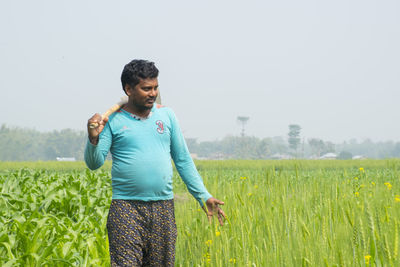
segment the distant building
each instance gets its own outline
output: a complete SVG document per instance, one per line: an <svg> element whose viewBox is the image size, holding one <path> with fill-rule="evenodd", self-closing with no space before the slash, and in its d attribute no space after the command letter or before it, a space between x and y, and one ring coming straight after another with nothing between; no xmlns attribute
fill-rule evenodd
<svg viewBox="0 0 400 267"><path fill-rule="evenodd" d="M75 157L57 157L56 160L59 161L66 161L71 162L76 161Z"/></svg>
<svg viewBox="0 0 400 267"><path fill-rule="evenodd" d="M209 159L216 160L221 160L225 159L225 155L223 153L217 152L215 153L214 153L210 155Z"/></svg>
<svg viewBox="0 0 400 267"><path fill-rule="evenodd" d="M318 159L335 159L337 158L337 154L333 153L327 153L323 155Z"/></svg>
<svg viewBox="0 0 400 267"><path fill-rule="evenodd" d="M366 157L362 155L356 155L351 158L354 160L366 159Z"/></svg>
<svg viewBox="0 0 400 267"><path fill-rule="evenodd" d="M281 160L288 159L292 159L294 158L290 155L284 154L275 153L277 154L272 154L274 155L270 156L270 159Z"/></svg>

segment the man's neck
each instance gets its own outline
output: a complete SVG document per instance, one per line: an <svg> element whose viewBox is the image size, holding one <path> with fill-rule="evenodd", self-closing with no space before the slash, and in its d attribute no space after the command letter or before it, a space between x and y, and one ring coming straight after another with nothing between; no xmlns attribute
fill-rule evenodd
<svg viewBox="0 0 400 267"><path fill-rule="evenodd" d="M130 103L128 103L123 106L123 108L124 110L131 113L143 118L144 118L148 117L151 111L151 109L148 109L140 108Z"/></svg>

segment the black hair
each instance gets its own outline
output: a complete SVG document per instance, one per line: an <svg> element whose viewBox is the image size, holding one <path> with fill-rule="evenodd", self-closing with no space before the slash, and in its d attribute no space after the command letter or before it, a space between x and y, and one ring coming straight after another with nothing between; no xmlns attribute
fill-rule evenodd
<svg viewBox="0 0 400 267"><path fill-rule="evenodd" d="M125 90L125 85L128 84L133 88L138 84L139 84L140 80L149 78L153 79L158 77L159 70L157 68L154 63L146 60L135 59L130 62L126 64L121 75L121 81L124 92Z"/></svg>

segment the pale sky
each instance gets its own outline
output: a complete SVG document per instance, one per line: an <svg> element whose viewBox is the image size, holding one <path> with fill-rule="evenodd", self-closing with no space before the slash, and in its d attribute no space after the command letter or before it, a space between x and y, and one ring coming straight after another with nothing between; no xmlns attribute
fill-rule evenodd
<svg viewBox="0 0 400 267"><path fill-rule="evenodd" d="M120 99L123 93L120 83L120 76L123 66L134 58L147 59L155 62L160 71L159 81L163 104L172 108L178 117L185 136L206 140L220 139L227 135L240 135L240 127L236 121L236 116L250 116L245 133L259 137L286 136L289 124L300 124L303 138L315 137L336 142L352 139L400 140L400 1L343 0L331 1L312 0L262 1L173 1L41 1L14 1L0 0L0 124L30 128L46 131L68 128L84 130L88 118L96 112L102 113Z"/></svg>

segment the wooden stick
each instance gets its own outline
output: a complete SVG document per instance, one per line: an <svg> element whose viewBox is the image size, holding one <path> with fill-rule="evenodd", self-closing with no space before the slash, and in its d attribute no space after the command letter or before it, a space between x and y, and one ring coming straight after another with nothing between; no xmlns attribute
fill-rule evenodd
<svg viewBox="0 0 400 267"><path fill-rule="evenodd" d="M102 121L105 118L107 118L112 114L117 111L124 105L127 103L128 103L128 98L126 95L125 97L121 97L121 101L120 101L109 109L103 114L102 115ZM97 123L91 123L90 125L89 123L89 128L93 129L94 128L98 127L99 124Z"/></svg>
<svg viewBox="0 0 400 267"><path fill-rule="evenodd" d="M120 109L121 109L122 106L128 103L128 97L126 96L122 97L121 96L121 101L116 104L109 109L103 114L102 115L102 120L105 118L107 118L112 114ZM98 127L99 124L97 123L91 123L90 125L89 123L89 128L93 129L94 128ZM156 99L156 103L161 105L161 97L159 92Z"/></svg>
<svg viewBox="0 0 400 267"><path fill-rule="evenodd" d="M160 105L161 105L161 98L160 91L159 91L156 99L156 103Z"/></svg>

